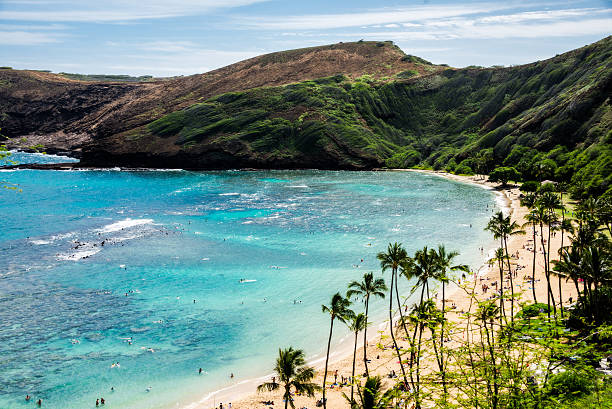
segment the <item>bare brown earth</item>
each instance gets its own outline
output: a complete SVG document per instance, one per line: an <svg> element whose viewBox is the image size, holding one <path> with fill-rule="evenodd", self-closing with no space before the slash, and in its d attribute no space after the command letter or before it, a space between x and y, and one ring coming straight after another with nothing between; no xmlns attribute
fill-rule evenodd
<svg viewBox="0 0 612 409"><path fill-rule="evenodd" d="M245 60L210 72L167 80L142 83L85 82L68 79L62 75L36 71L0 69L0 123L2 134L12 139L8 146L19 147L41 144L49 151L77 151L92 138L111 137L144 125L166 114L226 92L239 91L260 87L275 86L341 74L353 79L366 74L378 79L407 70L415 70L421 75L431 71L437 71L443 67L419 65L402 58L406 56L400 49L389 42L352 42L272 53Z"/></svg>

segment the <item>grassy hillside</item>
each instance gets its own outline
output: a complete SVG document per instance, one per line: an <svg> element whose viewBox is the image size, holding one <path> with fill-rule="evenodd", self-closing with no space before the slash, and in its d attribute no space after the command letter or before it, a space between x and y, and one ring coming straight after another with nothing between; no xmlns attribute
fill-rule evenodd
<svg viewBox="0 0 612 409"><path fill-rule="evenodd" d="M374 158L378 164L396 168L423 166L463 173L487 173L497 166L515 166L526 179L554 179L572 182L578 193L602 194L612 186L612 115L609 98L612 90L612 37L591 45L538 63L508 68L471 69L449 69L414 79L405 79L406 72L397 73L393 78L377 79L367 75L351 79L341 75L279 87L262 88L221 95L163 117L130 135L133 140L150 141L156 138L169 138L182 149L196 152L214 144L230 142L244 151L275 158L298 158L303 155L321 153L333 145L342 144L352 148L352 153L362 158Z"/></svg>

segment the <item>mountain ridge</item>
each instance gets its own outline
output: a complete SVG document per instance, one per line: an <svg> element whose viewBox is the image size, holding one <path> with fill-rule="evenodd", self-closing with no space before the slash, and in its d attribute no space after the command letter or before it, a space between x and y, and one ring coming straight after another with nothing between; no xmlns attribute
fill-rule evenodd
<svg viewBox="0 0 612 409"><path fill-rule="evenodd" d="M125 108L117 101L94 112L89 118L99 118L89 139L83 142L83 163L94 166L182 167L199 169L266 168L370 169L377 167L407 167L422 166L462 173L487 172L498 166L516 166L527 180L545 177L583 184L582 192L602 194L612 185L611 124L610 95L612 91L612 36L543 61L503 68L454 68L433 65L416 57L406 55L390 42L346 43L270 54L243 61L202 76L220 79L222 86L214 87L197 75L173 84L120 84L112 89L121 95L119 101L143 93L143 100ZM160 97L168 85L182 84L181 99L170 93ZM231 78L244 78L239 84L224 82L223 74L233 70L239 73ZM301 66L312 67L308 72L296 70ZM260 75L251 82L249 75L256 72ZM151 109L150 101L162 102Z"/></svg>

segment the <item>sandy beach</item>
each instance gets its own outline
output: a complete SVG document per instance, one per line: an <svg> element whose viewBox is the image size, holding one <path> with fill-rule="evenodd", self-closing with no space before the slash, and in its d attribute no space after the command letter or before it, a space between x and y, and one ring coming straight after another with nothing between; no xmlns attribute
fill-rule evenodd
<svg viewBox="0 0 612 409"><path fill-rule="evenodd" d="M447 290L447 308L452 308L447 317L456 327L447 346L452 348L454 342L459 342L462 335L460 315L469 309L473 299L484 300L493 293L495 282L499 282L499 271L495 265L491 267L485 266L462 282L458 281L450 284ZM284 404L280 390L276 392L256 393L256 386L265 381L271 381L270 377L245 381L239 379L225 389L187 406L190 409L203 409L218 408L221 402L225 408L232 402L232 408L241 409L283 408ZM388 387L397 380L388 377L391 372L402 373L396 355L393 350L387 322L383 324L374 324L369 327L367 353L371 361L368 366L371 375L381 375ZM516 272L514 278L515 295L522 302L533 300L530 280L533 263L533 236L531 227L525 227L526 235L514 235L508 240L509 253L511 257L512 270ZM328 408L350 408L342 393L350 394L350 386L338 387L329 387L334 383L336 372L338 384L342 377L351 377L352 363L352 339L331 352L327 385ZM408 170L436 175L461 182L477 184L493 189L502 194L513 220L522 226L525 222L526 208L520 206L520 192L517 187L510 186L506 189L502 190L478 176L461 176L440 172ZM535 242L537 254L535 291L538 302L546 302L546 282L540 240L538 235ZM296 408L314 408L316 402L321 396L321 392L317 392L315 399L296 395L294 402ZM572 284L562 281L563 304L568 306L570 297L575 300L577 296L575 288ZM360 333L355 374L358 376L364 374L362 337ZM550 250L554 261L561 244L561 235L557 234L551 238ZM310 363L318 371L314 382L321 385L323 380L324 360ZM401 337L399 330L396 336L400 348L409 349L408 342ZM551 285L558 305L558 288L557 279L553 278ZM426 372L432 370L433 362L427 359L423 363ZM483 284L488 285L489 290L483 294ZM504 291L509 291L509 283L505 283ZM515 301L514 313L520 309ZM544 237L548 236L547 228L544 228ZM273 357L270 361L270 369L274 364ZM506 309L510 310L510 301L508 300ZM266 401L273 401L274 405L265 404ZM570 243L566 236L564 244ZM430 243L433 247L439 243ZM482 249L486 252L492 249Z"/></svg>

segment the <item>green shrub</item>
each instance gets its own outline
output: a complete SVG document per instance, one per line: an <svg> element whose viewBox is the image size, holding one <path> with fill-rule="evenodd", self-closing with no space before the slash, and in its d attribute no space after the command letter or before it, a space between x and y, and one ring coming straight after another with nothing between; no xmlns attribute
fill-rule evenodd
<svg viewBox="0 0 612 409"><path fill-rule="evenodd" d="M589 393L596 387L597 377L595 377L587 371L569 369L565 371L554 375L549 379L546 392L549 396L571 398L575 398L580 397Z"/></svg>
<svg viewBox="0 0 612 409"><path fill-rule="evenodd" d="M524 181L520 187L520 191L525 192L537 192L540 187L540 183L537 181L526 181L525 183Z"/></svg>
<svg viewBox="0 0 612 409"><path fill-rule="evenodd" d="M524 307L522 309L519 313L520 316L525 317L535 317L539 315L541 313L547 313L549 309L547 304L541 303L534 303L536 304L531 304Z"/></svg>

